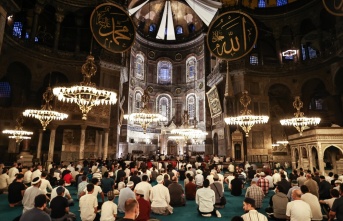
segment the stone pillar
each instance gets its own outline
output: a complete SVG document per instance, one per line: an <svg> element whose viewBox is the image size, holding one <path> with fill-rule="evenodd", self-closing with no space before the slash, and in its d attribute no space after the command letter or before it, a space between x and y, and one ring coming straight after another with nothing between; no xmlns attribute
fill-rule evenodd
<svg viewBox="0 0 343 221"><path fill-rule="evenodd" d="M308 150L308 154L309 166L312 173L313 171L313 164L312 151L312 147L310 146Z"/></svg>
<svg viewBox="0 0 343 221"><path fill-rule="evenodd" d="M104 132L104 147L103 156L103 160L106 160L107 159L108 151L108 143L109 133L109 129L105 129Z"/></svg>
<svg viewBox="0 0 343 221"><path fill-rule="evenodd" d="M321 143L319 143L317 144L318 150L318 159L320 174L325 176L324 161L324 155L323 155L324 153L322 151Z"/></svg>
<svg viewBox="0 0 343 221"><path fill-rule="evenodd" d="M37 148L37 159L41 160L41 151L42 143L43 135L43 131L41 128L39 131L39 138Z"/></svg>
<svg viewBox="0 0 343 221"><path fill-rule="evenodd" d="M81 129L80 142L79 159L80 160L84 159L85 142L85 134L87 126L85 125L81 125Z"/></svg>
<svg viewBox="0 0 343 221"><path fill-rule="evenodd" d="M103 131L100 131L99 133L99 137L98 152L98 157L99 159L102 155L102 151L103 139Z"/></svg>
<svg viewBox="0 0 343 221"><path fill-rule="evenodd" d="M56 21L55 31L54 40L54 48L53 46L54 51L57 51L58 49L59 40L60 32L61 22L63 21L64 17L64 16L61 12L57 12L55 13Z"/></svg>
<svg viewBox="0 0 343 221"><path fill-rule="evenodd" d="M54 148L55 142L56 130L57 126L52 126L50 132L49 150L48 153L47 165L49 165L52 161L53 163Z"/></svg>
<svg viewBox="0 0 343 221"><path fill-rule="evenodd" d="M0 52L1 52L3 41L4 34L6 23L7 18L7 14L6 10L2 7L0 5Z"/></svg>
<svg viewBox="0 0 343 221"><path fill-rule="evenodd" d="M295 149L291 147L291 157L292 163L291 167L292 165L292 170L297 169L296 165L295 150Z"/></svg>
<svg viewBox="0 0 343 221"><path fill-rule="evenodd" d="M36 3L34 11L34 15L32 27L30 38L30 42L34 42L35 40L35 36L36 38L38 25L39 16L42 12L44 8L42 4Z"/></svg>

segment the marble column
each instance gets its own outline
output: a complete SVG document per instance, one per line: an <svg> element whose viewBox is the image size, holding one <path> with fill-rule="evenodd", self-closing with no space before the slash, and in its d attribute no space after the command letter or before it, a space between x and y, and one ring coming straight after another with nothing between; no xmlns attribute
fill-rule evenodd
<svg viewBox="0 0 343 221"><path fill-rule="evenodd" d="M54 48L53 46L54 51L57 51L58 49L59 40L61 24L64 18L64 15L62 13L58 12L56 14L55 12L56 22L55 30L54 41Z"/></svg>
<svg viewBox="0 0 343 221"><path fill-rule="evenodd" d="M103 141L103 131L100 131L99 133L99 137L98 152L98 157L99 159L102 155L102 151Z"/></svg>
<svg viewBox="0 0 343 221"><path fill-rule="evenodd" d="M317 144L318 150L318 159L320 174L325 176L324 161L324 155L323 155L324 153L322 152L322 148L320 143Z"/></svg>
<svg viewBox="0 0 343 221"><path fill-rule="evenodd" d="M43 135L43 131L41 128L39 131L39 138L37 148L37 159L41 160L41 153L42 143Z"/></svg>
<svg viewBox="0 0 343 221"><path fill-rule="evenodd" d="M81 125L81 129L80 142L79 149L80 147L79 152L79 160L80 160L84 159L85 143L85 134L87 126L85 125Z"/></svg>
<svg viewBox="0 0 343 221"><path fill-rule="evenodd" d="M54 147L55 143L56 129L58 127L54 126L52 128L51 126L50 134L49 149L48 154L47 165L49 165L52 161L53 163Z"/></svg>
<svg viewBox="0 0 343 221"><path fill-rule="evenodd" d="M37 32L39 16L42 12L44 8L43 5L37 3L35 6L34 11L34 15L32 27L30 38L30 42L34 42L35 40L36 35L37 37Z"/></svg>
<svg viewBox="0 0 343 221"><path fill-rule="evenodd" d="M105 129L104 132L104 147L103 156L103 160L106 160L107 159L108 151L108 143L109 133L109 129Z"/></svg>
<svg viewBox="0 0 343 221"><path fill-rule="evenodd" d="M308 150L308 154L309 166L312 173L313 171L313 164L312 151L312 147L310 146Z"/></svg>

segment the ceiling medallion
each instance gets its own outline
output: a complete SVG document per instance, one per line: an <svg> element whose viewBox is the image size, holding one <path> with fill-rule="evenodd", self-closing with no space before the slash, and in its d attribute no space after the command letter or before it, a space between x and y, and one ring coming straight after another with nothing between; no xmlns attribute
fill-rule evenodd
<svg viewBox="0 0 343 221"><path fill-rule="evenodd" d="M149 93L153 93L154 90L152 86L148 86L147 89Z"/></svg>
<svg viewBox="0 0 343 221"><path fill-rule="evenodd" d="M181 53L177 53L175 56L175 60L178 61L182 60L182 54Z"/></svg>
<svg viewBox="0 0 343 221"><path fill-rule="evenodd" d="M199 86L197 87L200 89L204 88L203 87L203 82L200 82Z"/></svg>
<svg viewBox="0 0 343 221"><path fill-rule="evenodd" d="M148 58L154 59L155 57L155 52L153 51L149 51L148 56L150 57Z"/></svg>
<svg viewBox="0 0 343 221"><path fill-rule="evenodd" d="M176 87L175 92L177 95L181 94L182 91L181 88L177 88Z"/></svg>

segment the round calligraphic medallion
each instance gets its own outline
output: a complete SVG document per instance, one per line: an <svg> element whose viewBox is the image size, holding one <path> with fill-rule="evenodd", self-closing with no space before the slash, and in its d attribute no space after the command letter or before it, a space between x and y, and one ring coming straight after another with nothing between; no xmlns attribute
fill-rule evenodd
<svg viewBox="0 0 343 221"><path fill-rule="evenodd" d="M90 25L92 33L97 42L105 49L115 53L127 51L132 45L134 41L135 37L135 28L130 16L127 13L127 12L120 7L114 4L110 3L105 3L98 6L94 9L90 18Z"/></svg>
<svg viewBox="0 0 343 221"><path fill-rule="evenodd" d="M248 15L244 13L237 11L231 11L233 12L228 12L221 15L212 23L207 34L207 45L211 53L220 59L229 61L236 60L243 57L251 51L256 43L257 39L258 33L257 27L253 19Z"/></svg>
<svg viewBox="0 0 343 221"><path fill-rule="evenodd" d="M323 4L326 10L331 14L337 16L343 16L343 0L323 0Z"/></svg>

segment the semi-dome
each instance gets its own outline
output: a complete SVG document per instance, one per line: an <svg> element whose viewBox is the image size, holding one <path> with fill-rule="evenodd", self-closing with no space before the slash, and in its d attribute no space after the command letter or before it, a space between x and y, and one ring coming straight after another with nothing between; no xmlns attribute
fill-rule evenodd
<svg viewBox="0 0 343 221"><path fill-rule="evenodd" d="M203 30L211 21L216 13L218 8L221 7L221 3L207 0L201 3L194 1L182 1L170 0L172 1L160 0L147 1L141 0L133 0L128 7L130 13L139 33L150 40L163 41L186 41L192 39L200 34ZM186 2L192 3L190 5Z"/></svg>

